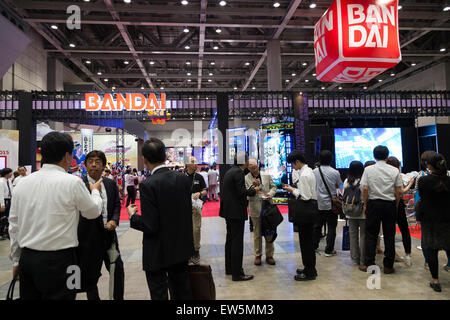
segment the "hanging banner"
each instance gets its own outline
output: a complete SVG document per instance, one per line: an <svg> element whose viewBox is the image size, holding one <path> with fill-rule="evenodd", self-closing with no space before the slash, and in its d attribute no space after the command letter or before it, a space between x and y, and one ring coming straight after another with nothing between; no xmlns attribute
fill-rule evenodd
<svg viewBox="0 0 450 320"><path fill-rule="evenodd" d="M366 83L383 72L397 65L401 60L401 53L399 41L398 20L398 0L335 0L331 6L317 23L314 28L314 41L317 79L324 82L349 83Z"/></svg>
<svg viewBox="0 0 450 320"><path fill-rule="evenodd" d="M81 129L80 132L81 130L82 149L82 153L86 155L91 151L93 150L93 130L91 129Z"/></svg>
<svg viewBox="0 0 450 320"><path fill-rule="evenodd" d="M18 159L19 147L18 149L19 141L19 130L8 130L0 129L0 170L6 167L10 168L15 171L18 167Z"/></svg>

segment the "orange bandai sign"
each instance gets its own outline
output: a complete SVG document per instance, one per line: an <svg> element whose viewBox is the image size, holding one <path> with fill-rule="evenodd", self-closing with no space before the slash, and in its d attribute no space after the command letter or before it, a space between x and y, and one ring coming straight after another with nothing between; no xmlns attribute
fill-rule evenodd
<svg viewBox="0 0 450 320"><path fill-rule="evenodd" d="M96 93L85 93L85 111L133 111L156 110L166 110L166 94L162 93L160 95L159 101L154 93L146 95L138 93L128 93L124 94L120 93L108 93L102 96Z"/></svg>

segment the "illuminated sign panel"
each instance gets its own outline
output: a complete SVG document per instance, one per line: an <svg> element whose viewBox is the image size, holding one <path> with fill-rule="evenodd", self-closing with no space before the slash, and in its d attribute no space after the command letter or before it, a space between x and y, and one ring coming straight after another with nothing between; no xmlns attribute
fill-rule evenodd
<svg viewBox="0 0 450 320"><path fill-rule="evenodd" d="M159 101L154 93L146 95L139 93L128 93L124 94L120 93L106 93L103 97L96 93L85 93L85 111L133 111L166 110L166 93L160 93L160 98Z"/></svg>

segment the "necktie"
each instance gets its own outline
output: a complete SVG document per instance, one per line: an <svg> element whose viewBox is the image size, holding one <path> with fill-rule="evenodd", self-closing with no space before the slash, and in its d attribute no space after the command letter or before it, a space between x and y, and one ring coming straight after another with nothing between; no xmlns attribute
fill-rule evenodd
<svg viewBox="0 0 450 320"><path fill-rule="evenodd" d="M8 196L10 200L11 198L11 191L9 183L9 180L5 180L7 181L8 192Z"/></svg>

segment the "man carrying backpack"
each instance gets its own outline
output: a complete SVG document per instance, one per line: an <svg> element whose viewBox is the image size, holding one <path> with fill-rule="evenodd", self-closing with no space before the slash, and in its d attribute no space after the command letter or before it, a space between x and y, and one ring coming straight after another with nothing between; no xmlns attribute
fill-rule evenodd
<svg viewBox="0 0 450 320"><path fill-rule="evenodd" d="M344 182L343 210L349 222L350 244L350 252L352 260L354 264L361 267L365 266L365 227L366 221L365 216L363 213L363 203L361 195L361 191L360 181L365 168L360 161L352 161L350 164L347 178Z"/></svg>

